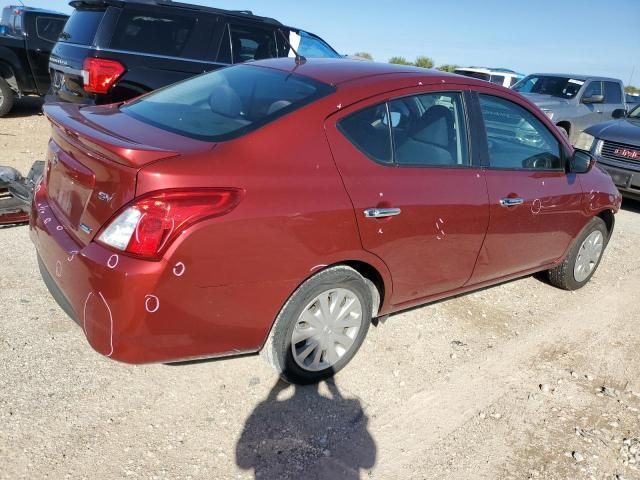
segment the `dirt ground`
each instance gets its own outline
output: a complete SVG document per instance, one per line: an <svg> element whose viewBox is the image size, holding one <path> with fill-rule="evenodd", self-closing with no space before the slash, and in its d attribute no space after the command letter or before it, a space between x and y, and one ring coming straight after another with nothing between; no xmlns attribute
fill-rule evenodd
<svg viewBox="0 0 640 480"><path fill-rule="evenodd" d="M330 479L640 479L640 203L625 201L611 242L598 272L588 286L574 293L559 291L534 276L393 316L384 324L372 329L356 359L333 382L305 388L283 385L259 356L178 366L159 365L131 366L108 360L91 351L81 331L54 303L41 281L26 227L0 229L0 479L126 478L261 479L309 478ZM11 117L0 119L1 164L13 165L26 173L32 161L43 158L48 136L46 120L38 114L38 102L25 102Z"/></svg>

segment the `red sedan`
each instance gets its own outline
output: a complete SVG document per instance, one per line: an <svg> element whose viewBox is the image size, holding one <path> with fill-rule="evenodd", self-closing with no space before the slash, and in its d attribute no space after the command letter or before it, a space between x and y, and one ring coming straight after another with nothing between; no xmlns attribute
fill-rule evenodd
<svg viewBox="0 0 640 480"><path fill-rule="evenodd" d="M344 367L362 344L371 320L403 309L540 271L548 271L551 283L567 290L580 288L593 276L610 237L621 198L611 180L586 152L576 151L538 109L516 93L485 82L429 70L346 60L310 60L300 65L292 59L278 59L226 68L171 86L127 103L93 108L57 103L44 107L52 128L45 174L34 197L30 227L42 274L53 296L83 330L91 346L102 354L128 363L167 362L262 351L285 380L301 383L317 382Z"/></svg>

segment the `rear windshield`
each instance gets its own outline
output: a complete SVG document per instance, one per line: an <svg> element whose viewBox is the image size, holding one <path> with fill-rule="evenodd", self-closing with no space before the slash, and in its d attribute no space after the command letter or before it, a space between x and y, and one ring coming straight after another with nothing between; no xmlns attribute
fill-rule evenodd
<svg viewBox="0 0 640 480"><path fill-rule="evenodd" d="M489 81L491 77L489 74L485 73L472 71L462 70L455 70L454 73L461 75L486 81Z"/></svg>
<svg viewBox="0 0 640 480"><path fill-rule="evenodd" d="M76 44L87 45L92 44L99 25L106 10L83 10L74 10L71 16L68 20L59 38L60 41Z"/></svg>
<svg viewBox="0 0 640 480"><path fill-rule="evenodd" d="M159 90L121 108L123 112L137 119L162 129L200 140L211 141L222 141L238 137L318 99L334 91L333 87L309 78L286 72L248 65L238 65L214 71Z"/></svg>

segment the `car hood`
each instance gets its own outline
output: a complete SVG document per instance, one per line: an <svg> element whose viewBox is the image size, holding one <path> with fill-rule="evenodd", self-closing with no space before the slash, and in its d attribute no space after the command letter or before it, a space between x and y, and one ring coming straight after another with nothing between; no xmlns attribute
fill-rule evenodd
<svg viewBox="0 0 640 480"><path fill-rule="evenodd" d="M567 106L569 102L567 100L549 95L544 94L530 93L522 93L523 96L541 108L549 108L549 109Z"/></svg>
<svg viewBox="0 0 640 480"><path fill-rule="evenodd" d="M593 125L584 131L597 138L620 143L627 144L636 146L640 146L640 119L620 119Z"/></svg>

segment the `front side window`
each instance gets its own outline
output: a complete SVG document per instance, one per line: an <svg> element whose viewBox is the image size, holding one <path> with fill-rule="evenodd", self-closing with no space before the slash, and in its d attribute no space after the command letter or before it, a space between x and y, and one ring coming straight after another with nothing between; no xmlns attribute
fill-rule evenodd
<svg viewBox="0 0 640 480"><path fill-rule="evenodd" d="M291 45L298 53L298 54L307 58L338 58L341 56L321 39L303 31L290 31L288 40ZM295 54L291 50L288 45L284 45L285 51L283 56L295 57Z"/></svg>
<svg viewBox="0 0 640 480"><path fill-rule="evenodd" d="M503 98L487 95L480 95L480 104L486 129L491 167L511 169L544 170L563 169L560 144L553 134L531 112L516 104Z"/></svg>
<svg viewBox="0 0 640 480"><path fill-rule="evenodd" d="M248 65L241 65L225 68L178 83L145 96L120 108L123 112L141 121L165 130L204 141L223 141L238 137L256 129L333 92L334 88L326 84L293 73Z"/></svg>
<svg viewBox="0 0 640 480"><path fill-rule="evenodd" d="M532 75L524 78L513 86L513 90L522 93L533 93L567 99L574 98L585 83L583 80L568 77L550 76L542 76Z"/></svg>
<svg viewBox="0 0 640 480"><path fill-rule="evenodd" d="M597 95L603 95L602 84L602 82L598 81L591 81L587 86L582 96L582 98L588 98Z"/></svg>
<svg viewBox="0 0 640 480"><path fill-rule="evenodd" d="M622 94L622 90L620 84L613 82L605 81L604 84L605 97L604 102L610 104L619 104L623 103Z"/></svg>
<svg viewBox="0 0 640 480"><path fill-rule="evenodd" d="M266 29L250 26L230 25L230 57L231 63L237 64L252 60L259 60L277 57L277 49L273 30ZM228 39L222 39L227 43ZM225 52L224 57L228 58Z"/></svg>
<svg viewBox="0 0 640 480"><path fill-rule="evenodd" d="M36 32L39 38L49 42L55 43L57 40L65 25L66 20L50 17L36 17Z"/></svg>
<svg viewBox="0 0 640 480"><path fill-rule="evenodd" d="M195 17L151 13L141 10L126 8L121 14L111 42L111 48L158 55L179 57L185 49L188 40L195 26Z"/></svg>
<svg viewBox="0 0 640 480"><path fill-rule="evenodd" d="M338 125L343 134L359 149L374 161L386 164L394 163L400 166L439 166L454 167L468 165L468 146L462 97L460 93L445 92L401 97L388 102L365 108L341 120Z"/></svg>

